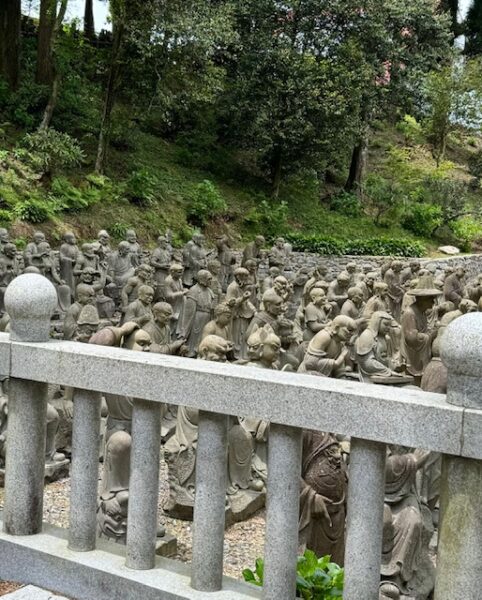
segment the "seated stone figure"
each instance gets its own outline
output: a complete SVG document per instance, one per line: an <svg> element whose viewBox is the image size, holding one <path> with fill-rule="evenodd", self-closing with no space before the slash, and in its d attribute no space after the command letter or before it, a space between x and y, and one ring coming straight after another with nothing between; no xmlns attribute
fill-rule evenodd
<svg viewBox="0 0 482 600"><path fill-rule="evenodd" d="M357 327L356 323L353 319L339 314L330 325L315 335L310 342L304 359L297 372L332 377L342 377L347 370L346 361L349 354L349 350L346 345L351 339L356 331Z"/></svg>

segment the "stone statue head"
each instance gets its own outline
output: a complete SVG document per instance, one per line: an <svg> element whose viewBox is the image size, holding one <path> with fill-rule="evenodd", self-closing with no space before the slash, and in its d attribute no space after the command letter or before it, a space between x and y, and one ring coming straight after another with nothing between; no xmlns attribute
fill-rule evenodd
<svg viewBox="0 0 482 600"><path fill-rule="evenodd" d="M403 262L398 260L394 260L391 265L392 270L397 273L401 272L401 271L403 268Z"/></svg>
<svg viewBox="0 0 482 600"><path fill-rule="evenodd" d="M420 262L417 260L411 260L409 264L410 269L414 275L415 274L421 269L421 267Z"/></svg>
<svg viewBox="0 0 482 600"><path fill-rule="evenodd" d="M198 349L198 358L205 360L217 362L226 362L228 353L233 350L233 343L215 335L207 335L200 343Z"/></svg>
<svg viewBox="0 0 482 600"><path fill-rule="evenodd" d="M154 290L151 286L147 285L141 285L139 288L138 293L138 297L141 302L145 305L148 305L152 303L154 296Z"/></svg>
<svg viewBox="0 0 482 600"><path fill-rule="evenodd" d="M237 267L234 271L233 275L236 281L240 287L243 287L248 283L249 279L249 272L246 268L242 267Z"/></svg>
<svg viewBox="0 0 482 600"><path fill-rule="evenodd" d="M388 285L384 282L380 281L376 281L373 286L374 292L376 295L382 299L385 299L388 295Z"/></svg>
<svg viewBox="0 0 482 600"><path fill-rule="evenodd" d="M245 263L244 265L248 272L253 275L256 273L257 269L257 263L256 261L252 259L248 259Z"/></svg>
<svg viewBox="0 0 482 600"><path fill-rule="evenodd" d="M91 304L86 304L82 309L77 320L77 328L75 336L76 341L83 342L88 342L91 336L99 330L100 320L96 307Z"/></svg>
<svg viewBox="0 0 482 600"><path fill-rule="evenodd" d="M391 328L394 324L394 320L392 316L388 313L384 311L376 311L371 315L367 328L372 331L372 332L375 337L379 335L382 336L386 336L389 332Z"/></svg>
<svg viewBox="0 0 482 600"><path fill-rule="evenodd" d="M205 239L205 237L203 234L199 233L195 233L192 237L192 240L197 246L202 247L204 243Z"/></svg>
<svg viewBox="0 0 482 600"><path fill-rule="evenodd" d="M205 269L201 269L197 274L197 280L198 284L205 287L209 287L211 284L213 277L213 276L209 271Z"/></svg>
<svg viewBox="0 0 482 600"><path fill-rule="evenodd" d="M97 274L97 271L92 267L88 266L83 269L79 277L82 283L88 284L92 284L94 281Z"/></svg>
<svg viewBox="0 0 482 600"><path fill-rule="evenodd" d="M310 292L310 296L311 300L315 306L321 306L325 303L326 299L326 294L324 289L320 287L313 287Z"/></svg>
<svg viewBox="0 0 482 600"><path fill-rule="evenodd" d="M76 243L76 238L73 232L66 232L63 237L64 242L70 245L75 245Z"/></svg>
<svg viewBox="0 0 482 600"><path fill-rule="evenodd" d="M14 258L16 256L17 250L15 244L11 243L6 243L3 250L5 255L10 258Z"/></svg>
<svg viewBox="0 0 482 600"><path fill-rule="evenodd" d="M94 245L91 243L84 243L81 248L82 252L83 255L91 259L94 255Z"/></svg>
<svg viewBox="0 0 482 600"><path fill-rule="evenodd" d="M289 287L289 283L287 279L283 276L279 275L281 276L276 277L273 282L273 288L278 291L284 293Z"/></svg>
<svg viewBox="0 0 482 600"><path fill-rule="evenodd" d="M278 317L282 313L284 309L284 303L283 299L279 296L273 288L268 290L263 294L262 301L266 312L270 315L274 317Z"/></svg>
<svg viewBox="0 0 482 600"><path fill-rule="evenodd" d="M348 272L344 271L343 271L338 274L336 279L337 279L338 284L342 289L344 288L348 288L349 285L351 281L351 278Z"/></svg>
<svg viewBox="0 0 482 600"><path fill-rule="evenodd" d="M361 289L355 286L350 288L349 288L347 293L348 297L353 303L356 307L360 306L363 302L363 293Z"/></svg>
<svg viewBox="0 0 482 600"><path fill-rule="evenodd" d="M250 361L263 363L261 364L270 369L279 357L281 346L281 341L270 325L266 325L257 329L250 335L247 341L247 351Z"/></svg>
<svg viewBox="0 0 482 600"><path fill-rule="evenodd" d="M110 236L108 232L106 230L102 230L100 231L99 232L97 238L100 244L102 245L106 245L108 244L110 240Z"/></svg>
<svg viewBox="0 0 482 600"><path fill-rule="evenodd" d="M228 304L224 303L220 303L215 307L214 312L214 316L216 321L219 326L224 327L228 325L231 321L232 317L232 309Z"/></svg>
<svg viewBox="0 0 482 600"><path fill-rule="evenodd" d="M326 261L320 261L317 265L315 270L314 272L314 276L320 276L320 278L323 278L328 272L328 268L325 262Z"/></svg>
<svg viewBox="0 0 482 600"><path fill-rule="evenodd" d="M4 228L0 228L0 243L5 244L9 242L9 235L8 230Z"/></svg>
<svg viewBox="0 0 482 600"><path fill-rule="evenodd" d="M280 271L279 267L273 266L271 267L270 267L268 271L269 275L273 280L277 277L281 275L281 271Z"/></svg>
<svg viewBox="0 0 482 600"><path fill-rule="evenodd" d="M124 348L139 351L146 352L150 351L152 342L149 334L145 331L141 329L136 329L129 335L125 338L123 346Z"/></svg>
<svg viewBox="0 0 482 600"><path fill-rule="evenodd" d="M36 231L38 232L34 232L33 239L34 243L38 245L39 244L42 242L44 242L46 238L45 237L44 233L42 232Z"/></svg>
<svg viewBox="0 0 482 600"><path fill-rule="evenodd" d="M350 262L346 264L345 270L350 274L354 274L357 270L357 266L356 262Z"/></svg>
<svg viewBox="0 0 482 600"><path fill-rule="evenodd" d="M160 236L159 236L157 240L159 248L164 249L166 249L168 245L168 241L166 237L162 235Z"/></svg>
<svg viewBox="0 0 482 600"><path fill-rule="evenodd" d="M466 272L463 266L458 266L455 271L456 275L459 279L461 279L465 276Z"/></svg>
<svg viewBox="0 0 482 600"><path fill-rule="evenodd" d="M275 242L275 245L278 249L283 250L284 250L285 241L284 238L280 237L278 237Z"/></svg>
<svg viewBox="0 0 482 600"><path fill-rule="evenodd" d="M150 283L152 276L153 272L153 268L149 265L145 263L140 264L135 270L135 273L139 278L147 283Z"/></svg>
<svg viewBox="0 0 482 600"><path fill-rule="evenodd" d="M127 256L130 252L130 246L128 242L126 241L121 241L118 246L118 252L120 256Z"/></svg>
<svg viewBox="0 0 482 600"><path fill-rule="evenodd" d="M332 322L329 329L332 333L333 337L337 338L341 342L348 342L352 338L355 333L357 329L356 322L352 318L342 315L337 315Z"/></svg>
<svg viewBox="0 0 482 600"><path fill-rule="evenodd" d="M256 236L254 242L255 246L259 248L263 248L266 242L265 238L261 235L257 235L259 236Z"/></svg>
<svg viewBox="0 0 482 600"><path fill-rule="evenodd" d="M371 271L366 274L364 279L365 283L369 288L373 289L373 287L377 279L377 273L373 271Z"/></svg>
<svg viewBox="0 0 482 600"><path fill-rule="evenodd" d="M171 305L166 302L157 302L152 308L154 319L157 324L163 326L169 323L173 316L173 311Z"/></svg>
<svg viewBox="0 0 482 600"><path fill-rule="evenodd" d="M216 259L210 259L207 264L207 268L213 276L218 276L221 270L221 263Z"/></svg>
<svg viewBox="0 0 482 600"><path fill-rule="evenodd" d="M182 264L174 262L170 265L169 270L170 275L173 279L178 280L181 278L184 271L184 267Z"/></svg>
<svg viewBox="0 0 482 600"><path fill-rule="evenodd" d="M134 229L130 229L126 231L126 241L131 244L137 242L137 237L136 233Z"/></svg>
<svg viewBox="0 0 482 600"><path fill-rule="evenodd" d="M51 251L51 248L49 243L45 241L39 243L37 248L39 254L45 256L49 256Z"/></svg>
<svg viewBox="0 0 482 600"><path fill-rule="evenodd" d="M77 302L82 305L95 304L95 292L93 287L85 283L79 283L76 288Z"/></svg>

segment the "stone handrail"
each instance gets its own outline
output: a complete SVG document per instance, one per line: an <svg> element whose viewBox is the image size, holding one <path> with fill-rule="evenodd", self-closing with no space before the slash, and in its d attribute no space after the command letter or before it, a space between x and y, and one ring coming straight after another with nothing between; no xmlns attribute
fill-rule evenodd
<svg viewBox="0 0 482 600"><path fill-rule="evenodd" d="M386 448L388 443L437 451L444 454L436 600L476 599L481 582L482 511L478 505L482 490L482 397L482 314L470 314L455 321L448 327L443 344L443 358L449 370L448 396L430 394L414 389L402 389L129 351L72 342L47 341L49 319L56 302L55 289L37 274L17 277L8 289L4 300L11 319L11 335L0 334L0 375L10 378L9 401L9 425L5 486L4 533L0 535L0 578L18 576L21 571L9 556L13 550L30 562L23 578L77 598L118 598L119 588L125 598L197 599L206 598L233 600L260 596L251 586L223 581L222 573L226 476L226 415L254 416L271 421L269 440L264 600L293 600L295 586L302 427L351 436L344 600L377 600L380 575ZM193 555L190 585L181 567L165 564L162 578L155 556L159 469L160 405L164 402L200 408L194 516ZM118 556L107 558L96 545L97 465L101 392L134 396L129 508L125 563L129 570L120 569ZM71 510L68 546L58 541L46 560L42 527L43 471L47 382L75 387L72 451ZM57 575L60 567L70 574L68 578ZM103 559L95 564L95 555Z"/></svg>

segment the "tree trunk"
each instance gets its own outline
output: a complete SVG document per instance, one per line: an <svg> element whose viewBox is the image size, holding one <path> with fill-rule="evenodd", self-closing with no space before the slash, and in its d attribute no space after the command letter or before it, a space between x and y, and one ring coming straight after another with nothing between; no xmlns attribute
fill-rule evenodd
<svg viewBox="0 0 482 600"><path fill-rule="evenodd" d="M280 149L276 149L271 167L271 185L272 183L271 192L271 197L276 200L279 198L279 193L282 174L282 153Z"/></svg>
<svg viewBox="0 0 482 600"><path fill-rule="evenodd" d="M55 27L57 7L57 0L41 0L40 9L38 32L37 61L36 76L36 83L50 86L53 83L54 73L52 51L52 38Z"/></svg>
<svg viewBox="0 0 482 600"><path fill-rule="evenodd" d="M15 90L18 86L20 69L20 41L21 31L20 27L21 21L21 0L0 0L0 76L6 80L11 90Z"/></svg>
<svg viewBox="0 0 482 600"><path fill-rule="evenodd" d="M364 135L358 142L353 149L350 166L349 175L344 187L345 191L358 193L356 195L361 195L361 187L366 164L366 160L368 148L368 141L366 136Z"/></svg>
<svg viewBox="0 0 482 600"><path fill-rule="evenodd" d="M102 118L99 136L96 162L94 170L98 173L104 173L111 126L111 115L115 103L118 78L119 77L122 43L124 35L124 22L113 23L113 41L112 52L107 85Z"/></svg>
<svg viewBox="0 0 482 600"><path fill-rule="evenodd" d="M85 0L84 23L84 35L88 40L92 42L95 38L95 28L94 21L93 4L93 0Z"/></svg>

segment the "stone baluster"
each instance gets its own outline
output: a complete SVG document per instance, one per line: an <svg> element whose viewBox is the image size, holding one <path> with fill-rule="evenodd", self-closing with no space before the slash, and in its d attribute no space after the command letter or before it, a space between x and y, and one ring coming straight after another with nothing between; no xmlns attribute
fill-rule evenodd
<svg viewBox="0 0 482 600"><path fill-rule="evenodd" d="M296 584L296 569L298 542L298 532L302 446L302 430L272 423L269 431L268 454L267 509L266 527L264 581L263 596L264 600L294 600Z"/></svg>
<svg viewBox="0 0 482 600"><path fill-rule="evenodd" d="M482 586L482 510L480 504L482 493L482 461L466 458L444 455L442 471L440 505L441 509L435 594L435 600L452 600L456 598L475 600L479 599ZM451 323L446 330L442 339L442 359L448 370L448 381L447 402L470 409L482 409L482 316L479 312L462 316Z"/></svg>
<svg viewBox="0 0 482 600"><path fill-rule="evenodd" d="M382 547L385 483L386 444L352 438L350 450L349 481L347 511L345 566L344 600L379 600L380 573Z"/></svg>
<svg viewBox="0 0 482 600"><path fill-rule="evenodd" d="M155 552L158 524L159 467L160 457L161 429L161 404L144 400L134 399L132 426L132 440L130 470L126 549L126 567L139 570L152 569L155 564Z"/></svg>
<svg viewBox="0 0 482 600"><path fill-rule="evenodd" d="M5 485L4 531L13 535L30 535L41 532L42 527L43 499L46 439L47 384L15 379L9 381L9 406ZM6 290L4 300L6 310L10 317L10 340L17 342L45 342L49 340L50 320L57 305L57 294L54 286L43 276L36 274L24 274L13 280Z"/></svg>
<svg viewBox="0 0 482 600"><path fill-rule="evenodd" d="M73 400L74 407L72 439L71 492L69 540L69 549L77 551L89 551L95 549L96 541L96 518L98 479L99 475L98 468L101 412L101 393L82 390L75 390Z"/></svg>
<svg viewBox="0 0 482 600"><path fill-rule="evenodd" d="M198 441L196 455L196 488L194 510L192 571L191 584L194 589L207 592L220 590L222 586L225 515L227 475L227 416L218 414L200 411L199 418Z"/></svg>

